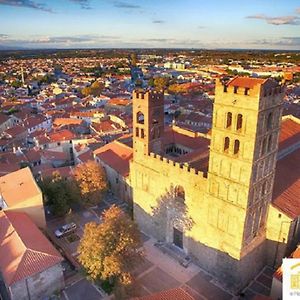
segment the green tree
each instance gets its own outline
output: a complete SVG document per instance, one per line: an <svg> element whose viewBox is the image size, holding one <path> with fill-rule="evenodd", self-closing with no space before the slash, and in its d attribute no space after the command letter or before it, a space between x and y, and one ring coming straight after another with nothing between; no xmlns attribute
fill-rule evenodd
<svg viewBox="0 0 300 300"><path fill-rule="evenodd" d="M154 87L154 80L152 76L148 81L148 86L150 87Z"/></svg>
<svg viewBox="0 0 300 300"><path fill-rule="evenodd" d="M73 180L67 180L62 178L58 172L53 173L53 178L47 178L40 182L40 186L42 191L44 195L46 204L49 205L50 209L54 215L60 216L64 216L70 209L71 205L79 201L79 192L77 186Z"/></svg>
<svg viewBox="0 0 300 300"><path fill-rule="evenodd" d="M92 222L85 225L83 236L78 249L79 255L79 261L83 266L90 277L94 280L108 280L116 286L120 285L127 286L132 282L132 271L141 261L143 256L142 245L137 225L118 207L114 205L102 213L102 222L99 224Z"/></svg>

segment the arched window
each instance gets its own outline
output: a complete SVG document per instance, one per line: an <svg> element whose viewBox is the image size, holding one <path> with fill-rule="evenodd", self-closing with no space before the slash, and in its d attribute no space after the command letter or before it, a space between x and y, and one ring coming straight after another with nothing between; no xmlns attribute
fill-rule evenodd
<svg viewBox="0 0 300 300"><path fill-rule="evenodd" d="M140 124L144 124L144 114L142 112L138 112L136 118L136 122Z"/></svg>
<svg viewBox="0 0 300 300"><path fill-rule="evenodd" d="M230 141L229 137L225 137L224 146L224 152L228 153L229 149Z"/></svg>
<svg viewBox="0 0 300 300"><path fill-rule="evenodd" d="M239 153L240 145L240 141L239 140L235 140L234 145L234 154L238 154Z"/></svg>
<svg viewBox="0 0 300 300"><path fill-rule="evenodd" d="M267 119L267 130L271 129L272 125L272 120L273 118L272 113L269 113Z"/></svg>
<svg viewBox="0 0 300 300"><path fill-rule="evenodd" d="M184 201L185 199L185 192L183 187L181 186L176 186L175 191L175 197L178 198L179 198Z"/></svg>
<svg viewBox="0 0 300 300"><path fill-rule="evenodd" d="M230 128L232 124L232 114L233 113L229 112L227 114L226 124L226 128Z"/></svg>
<svg viewBox="0 0 300 300"><path fill-rule="evenodd" d="M236 130L239 131L242 129L243 118L242 114L238 114L237 119Z"/></svg>

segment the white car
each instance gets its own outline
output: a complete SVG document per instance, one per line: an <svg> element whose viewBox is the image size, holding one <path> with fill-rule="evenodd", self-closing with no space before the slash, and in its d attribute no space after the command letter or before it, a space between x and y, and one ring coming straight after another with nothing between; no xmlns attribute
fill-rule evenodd
<svg viewBox="0 0 300 300"><path fill-rule="evenodd" d="M55 231L55 236L58 238L60 238L69 233L71 233L75 231L77 227L77 225L76 224L72 222L73 223L66 224L59 228Z"/></svg>

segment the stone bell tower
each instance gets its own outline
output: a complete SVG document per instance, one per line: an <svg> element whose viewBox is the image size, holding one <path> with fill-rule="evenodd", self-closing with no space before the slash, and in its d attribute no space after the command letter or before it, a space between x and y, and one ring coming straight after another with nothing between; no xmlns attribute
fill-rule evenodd
<svg viewBox="0 0 300 300"><path fill-rule="evenodd" d="M158 92L154 91L149 91L143 92L133 91L133 139L134 159L138 159L152 152L159 154L163 152L162 138L164 130L164 98L163 93Z"/></svg>
<svg viewBox="0 0 300 300"><path fill-rule="evenodd" d="M262 79L242 77L236 77L224 85L218 81L216 87L209 166L208 179L208 196L210 200L209 213L211 217L210 222L215 237L212 246L237 261L243 261L243 263L237 263L236 268L243 268L242 275L247 277L247 269L258 269L265 263L263 257L263 250L259 250L266 240L265 227L268 208L272 195L282 108L281 109L284 93L284 88L272 79Z"/></svg>

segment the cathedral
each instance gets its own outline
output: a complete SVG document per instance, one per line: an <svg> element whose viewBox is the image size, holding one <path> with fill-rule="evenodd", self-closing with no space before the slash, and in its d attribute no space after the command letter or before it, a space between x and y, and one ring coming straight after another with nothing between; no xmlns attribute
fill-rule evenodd
<svg viewBox="0 0 300 300"><path fill-rule="evenodd" d="M132 190L134 218L142 231L156 239L160 243L177 251L185 257L194 261L233 290L241 290L266 264L275 267L281 263L281 259L298 241L299 233L298 218L300 211L293 204L299 197L299 191L293 194L288 189L295 189L300 174L291 170L290 174L286 174L286 167L299 163L300 151L299 139L294 137L300 133L300 121L294 117L282 118L282 107L284 95L284 87L271 79L236 77L225 84L219 81L216 82L212 129L209 134L189 132L175 126L166 129L164 122L164 94L155 91L133 92L133 158L130 163L130 182ZM291 177L287 184L287 177Z"/></svg>

